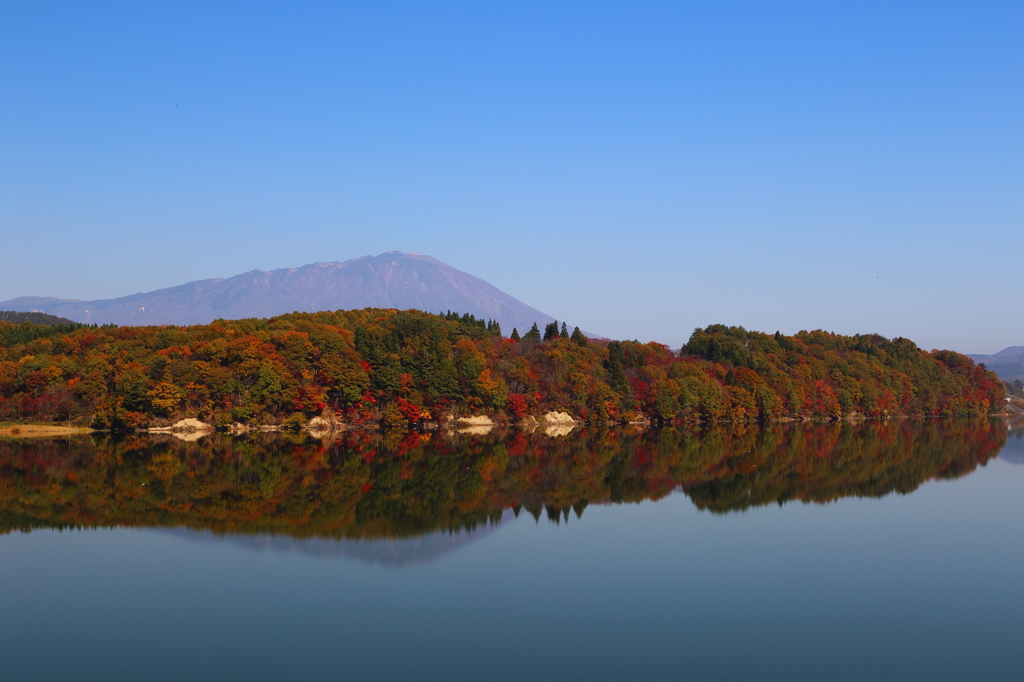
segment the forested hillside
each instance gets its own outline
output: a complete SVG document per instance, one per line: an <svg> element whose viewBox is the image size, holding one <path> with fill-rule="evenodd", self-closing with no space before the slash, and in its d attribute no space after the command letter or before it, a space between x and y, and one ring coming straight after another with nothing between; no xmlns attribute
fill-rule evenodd
<svg viewBox="0 0 1024 682"><path fill-rule="evenodd" d="M190 327L93 327L70 329L0 323L0 421L76 421L100 428L131 429L191 416L223 427L234 422L296 424L327 409L352 424L380 424L387 428L415 427L454 414L485 413L506 423L550 410L563 410L584 421L712 422L793 419L837 419L855 412L869 418L890 415L983 415L1001 402L1004 389L996 377L965 356L949 351L924 352L907 339L889 340L876 335L846 337L821 331L803 332L791 337L716 325L697 330L678 355L660 344L623 341L596 342L555 323L506 338L497 324L467 315L434 315L412 310L367 309L351 311L291 314L274 318L225 321Z"/></svg>
<svg viewBox="0 0 1024 682"><path fill-rule="evenodd" d="M41 312L25 312L6 310L0 310L0 321L9 322L13 324L19 324L27 322L36 325L47 325L51 326L58 325L75 327L84 326L69 319L48 314Z"/></svg>

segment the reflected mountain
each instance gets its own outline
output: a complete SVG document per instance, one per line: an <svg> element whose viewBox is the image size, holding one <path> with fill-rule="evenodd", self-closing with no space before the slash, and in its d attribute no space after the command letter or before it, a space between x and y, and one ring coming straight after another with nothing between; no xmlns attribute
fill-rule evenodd
<svg viewBox="0 0 1024 682"><path fill-rule="evenodd" d="M207 530L193 530L184 528L154 529L149 531L194 542L231 545L248 551L293 554L330 559L351 559L372 564L380 564L398 567L430 563L459 549L474 543L490 535L499 529L500 524L508 525L516 519L512 510L506 510L499 522L467 531L437 531L417 537L356 540L319 538L297 538L284 535L262 534L258 535L216 534Z"/></svg>
<svg viewBox="0 0 1024 682"><path fill-rule="evenodd" d="M998 420L897 420L880 423L832 423L718 427L695 430L584 430L556 438L537 432L468 434L347 432L319 440L307 434L212 435L191 443L163 435L97 436L63 440L0 441L0 532L43 528L132 527L159 529L251 547L401 564L431 560L494 531L511 510L558 522L583 513L588 505L651 501L682 490L699 509L715 513L739 512L757 506L790 502L825 503L848 497L879 497L912 492L927 480L963 477L998 454L1012 434L1004 456L1013 462L1019 441L1014 425Z"/></svg>

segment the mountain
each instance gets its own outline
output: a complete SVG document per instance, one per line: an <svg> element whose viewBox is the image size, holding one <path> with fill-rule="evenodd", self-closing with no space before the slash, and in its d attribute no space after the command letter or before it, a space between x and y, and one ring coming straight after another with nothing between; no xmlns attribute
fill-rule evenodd
<svg viewBox="0 0 1024 682"><path fill-rule="evenodd" d="M507 336L515 326L523 333L535 322L541 327L552 321L552 317L525 304L477 277L451 267L429 256L391 251L377 256L368 256L343 262L312 263L301 267L269 271L255 270L226 279L208 279L150 292L104 300L88 301L39 297L22 297L0 302L0 310L39 312L64 317L77 322L121 325L204 324L217 319L239 319L253 317L269 317L295 311L304 312L371 307L407 309L412 308L441 314L449 310L497 320Z"/></svg>
<svg viewBox="0 0 1024 682"><path fill-rule="evenodd" d="M976 363L983 363L1001 379L1007 381L1024 380L1024 346L1012 346L990 355L968 354Z"/></svg>

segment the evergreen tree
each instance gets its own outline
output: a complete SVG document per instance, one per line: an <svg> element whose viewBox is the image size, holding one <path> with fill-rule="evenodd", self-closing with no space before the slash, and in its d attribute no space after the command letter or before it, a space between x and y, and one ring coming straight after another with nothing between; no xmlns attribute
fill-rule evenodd
<svg viewBox="0 0 1024 682"><path fill-rule="evenodd" d="M609 382L614 389L622 393L629 393L630 389L629 382L624 370L625 358L621 342L617 341L613 341L608 345L609 357L605 362L605 366L611 377Z"/></svg>
<svg viewBox="0 0 1024 682"><path fill-rule="evenodd" d="M517 341L517 342L521 340L521 338L518 332L517 328L514 327L510 337L512 340Z"/></svg>
<svg viewBox="0 0 1024 682"><path fill-rule="evenodd" d="M569 334L567 330L567 326L564 320L561 326L560 337L563 338L569 338Z"/></svg>
<svg viewBox="0 0 1024 682"><path fill-rule="evenodd" d="M559 333L559 329L557 321L554 321L546 325L544 333L543 340L546 341L558 337Z"/></svg>
<svg viewBox="0 0 1024 682"><path fill-rule="evenodd" d="M541 341L541 334L536 322L535 322L530 329L523 338L524 340Z"/></svg>
<svg viewBox="0 0 1024 682"><path fill-rule="evenodd" d="M587 339L585 335L581 332L577 325L572 333L571 340L580 346L587 346Z"/></svg>

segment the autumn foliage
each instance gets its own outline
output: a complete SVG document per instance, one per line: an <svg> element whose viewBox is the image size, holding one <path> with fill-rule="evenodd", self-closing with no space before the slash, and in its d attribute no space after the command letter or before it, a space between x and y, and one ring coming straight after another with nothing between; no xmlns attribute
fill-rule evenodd
<svg viewBox="0 0 1024 682"><path fill-rule="evenodd" d="M569 438L550 438L541 432L480 436L448 435L440 431L349 431L322 441L303 434L265 434L245 438L213 433L192 444L167 436L101 434L73 440L0 440L0 533L41 527L184 526L223 532L279 533L288 535L361 538L406 536L439 530L467 529L499 520L506 509L564 522L590 505L659 499L681 488L699 508L718 513L792 501L824 503L849 496L872 497L911 492L926 480L962 477L995 456L1008 438L1005 425L987 419L926 421L894 420L862 424L832 423L710 426L696 429L585 429Z"/></svg>
<svg viewBox="0 0 1024 682"><path fill-rule="evenodd" d="M0 322L0 421L71 421L114 430L129 430L190 416L222 426L234 423L296 424L327 409L346 422L404 428L437 422L447 414L486 413L506 422L550 410L566 411L590 423L644 419L662 423L771 421L785 418L831 420L856 413L868 418L898 415L983 416L1001 402L1004 390L995 375L953 351L922 351L909 340L867 335L849 337L819 331L772 335L719 325L696 330L679 354L657 343L589 341L579 333L528 334L518 341L501 336L497 325L465 315L439 316L412 310L366 309L351 311L288 314L277 318L224 321L189 327L51 327Z"/></svg>

